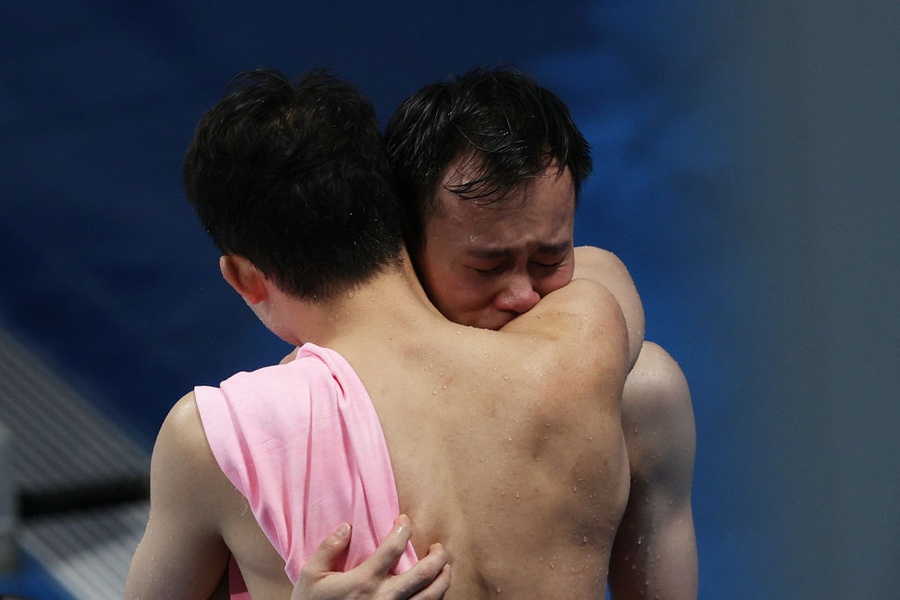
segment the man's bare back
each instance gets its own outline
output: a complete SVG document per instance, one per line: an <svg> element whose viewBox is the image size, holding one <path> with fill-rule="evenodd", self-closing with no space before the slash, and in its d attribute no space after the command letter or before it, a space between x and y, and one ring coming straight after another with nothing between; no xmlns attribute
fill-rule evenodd
<svg viewBox="0 0 900 600"><path fill-rule="evenodd" d="M381 276L357 297L347 299L334 333L321 333L321 342L343 355L364 383L378 414L391 457L402 512L413 516L416 526L412 543L419 557L425 557L432 543L441 542L450 554L454 578L447 598L487 598L501 592L517 598L577 597L595 597L604 589L611 546L628 496L628 465L620 419L622 389L630 362L626 329L621 309L609 291L589 281L577 281L545 298L537 307L497 332L466 327L447 322L424 303L424 293L409 287L410 267L406 276ZM253 595L260 597L289 597L291 586L284 573L284 563L260 529L245 499L223 474L210 451L192 392L180 401L162 428L152 468L165 472L166 487L155 489L154 500L170 518L158 525L152 518L147 528L172 527L171 535L185 535L187 528L222 536L221 554L232 552ZM202 560L222 563L220 553L209 552L171 566L204 573ZM185 518L171 518L183 509Z"/></svg>
<svg viewBox="0 0 900 600"><path fill-rule="evenodd" d="M397 483L401 511L412 516L417 525L412 542L421 557L432 542L440 541L450 553L454 579L447 598L487 598L500 593L515 598L551 598L565 590L566 597L596 597L605 588L609 554L628 495L628 466L619 414L622 389L628 365L628 348L621 313L609 294L578 284L497 333L438 322L421 336L382 337L377 349L356 334L332 345L351 363L368 389L382 423ZM583 315L554 312L570 308L562 299L584 294L578 303L594 301L605 305L592 321Z"/></svg>
<svg viewBox="0 0 900 600"><path fill-rule="evenodd" d="M433 543L441 542L449 553L454 579L446 598L487 598L502 593L518 598L572 597L596 597L605 588L610 550L628 497L629 473L620 416L621 393L634 349L630 348L622 309L610 292L591 281L578 280L544 298L538 306L497 332L461 326L446 321L427 303L407 264L403 274L381 276L344 301L335 325L315 333L318 341L343 355L364 383L379 416L391 458L401 509L416 521L412 545L422 558ZM172 527L171 535L185 535L185 528L222 536L221 554L231 551L252 594L257 597L289 597L292 586L284 574L284 562L263 534L247 502L224 474L210 451L192 392L180 401L162 428L152 467L165 472L166 487L155 489L155 502L172 502L162 510L170 517L159 525L152 518L147 528ZM170 567L205 572L195 561L222 562L220 553L208 552ZM171 518L182 509L184 519ZM315 315L297 315L304 321Z"/></svg>

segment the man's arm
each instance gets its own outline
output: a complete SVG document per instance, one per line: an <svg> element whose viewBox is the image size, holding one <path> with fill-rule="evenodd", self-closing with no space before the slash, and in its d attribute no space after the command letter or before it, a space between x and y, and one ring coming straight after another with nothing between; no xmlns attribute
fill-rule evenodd
<svg viewBox="0 0 900 600"><path fill-rule="evenodd" d="M125 598L158 599L170 600L208 598L218 586L228 561L228 550L220 534L216 520L221 503L232 500L236 492L218 466L207 443L192 392L174 406L161 427L151 459L151 506L147 528L133 558L126 583Z"/></svg>
<svg viewBox="0 0 900 600"><path fill-rule="evenodd" d="M691 492L696 436L689 388L680 367L662 347L646 341L637 362L626 381L622 407L622 418L631 472L631 489L627 506L615 540L610 562L609 588L614 600L658 598L663 599L697 599L698 571L697 552L691 506Z"/></svg>
<svg viewBox="0 0 900 600"><path fill-rule="evenodd" d="M614 296L620 307L624 317L628 334L630 366L634 365L641 350L645 328L645 319L642 304L634 283L627 269L620 259L610 252L599 248L584 246L575 249L575 269L572 280L586 279L602 285Z"/></svg>

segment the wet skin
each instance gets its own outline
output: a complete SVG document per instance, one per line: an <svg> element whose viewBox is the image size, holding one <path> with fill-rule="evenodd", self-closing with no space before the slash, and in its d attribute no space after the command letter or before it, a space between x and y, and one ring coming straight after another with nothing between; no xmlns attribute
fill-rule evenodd
<svg viewBox="0 0 900 600"><path fill-rule="evenodd" d="M445 187L463 182L467 176L452 165L446 170L437 194L439 208L436 214L427 219L422 243L414 257L418 274L433 303L450 320L466 325L495 330L532 308L545 295L564 286L571 280L574 269L573 236L575 205L575 191L569 171L552 166L496 203L463 199Z"/></svg>

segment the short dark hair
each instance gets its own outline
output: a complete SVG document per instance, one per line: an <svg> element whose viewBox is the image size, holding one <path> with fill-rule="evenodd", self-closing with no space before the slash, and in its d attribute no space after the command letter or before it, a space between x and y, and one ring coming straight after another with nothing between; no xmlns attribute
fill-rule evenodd
<svg viewBox="0 0 900 600"><path fill-rule="evenodd" d="M373 105L357 88L322 69L313 70L294 85L280 71L265 69L241 73L230 82L222 99L201 118L183 163L183 182L187 197L196 209L200 220L222 253L243 255L287 293L307 299L326 299L334 292L365 281L387 265L399 266L402 242L398 199Z"/></svg>
<svg viewBox="0 0 900 600"><path fill-rule="evenodd" d="M476 67L461 75L424 87L405 100L393 114L386 129L385 139L389 156L404 207L404 223L407 245L411 247L420 242L426 220L437 212L436 194L444 171L453 160L472 158L470 165L476 169L474 178L465 184L448 189L463 199L478 200L501 197L541 172L554 160L561 168L569 167L578 201L582 184L590 175L592 164L589 145L577 127L566 105L553 93L537 84L529 74L506 67L494 68Z"/></svg>

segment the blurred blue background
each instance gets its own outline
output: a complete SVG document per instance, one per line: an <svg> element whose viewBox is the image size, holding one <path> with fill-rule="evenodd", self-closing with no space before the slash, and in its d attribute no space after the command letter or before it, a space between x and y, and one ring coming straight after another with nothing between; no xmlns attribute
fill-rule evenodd
<svg viewBox="0 0 900 600"><path fill-rule="evenodd" d="M576 242L613 249L629 266L645 301L648 338L661 343L681 364L692 388L698 433L694 508L700 558L700 597L706 600L776 598L900 598L900 505L898 427L898 239L900 188L900 41L897 5L869 0L855 3L765 0L746 7L727 2L596 1L394 2L258 2L3 0L0 20L0 325L54 368L148 450L168 407L195 384L215 384L233 372L276 362L288 349L264 329L219 276L216 254L180 191L180 162L196 121L240 70L269 65L295 77L313 66L331 67L371 95L383 123L401 100L424 84L478 65L512 64L524 68L568 103L594 150L595 168L577 215Z"/></svg>

